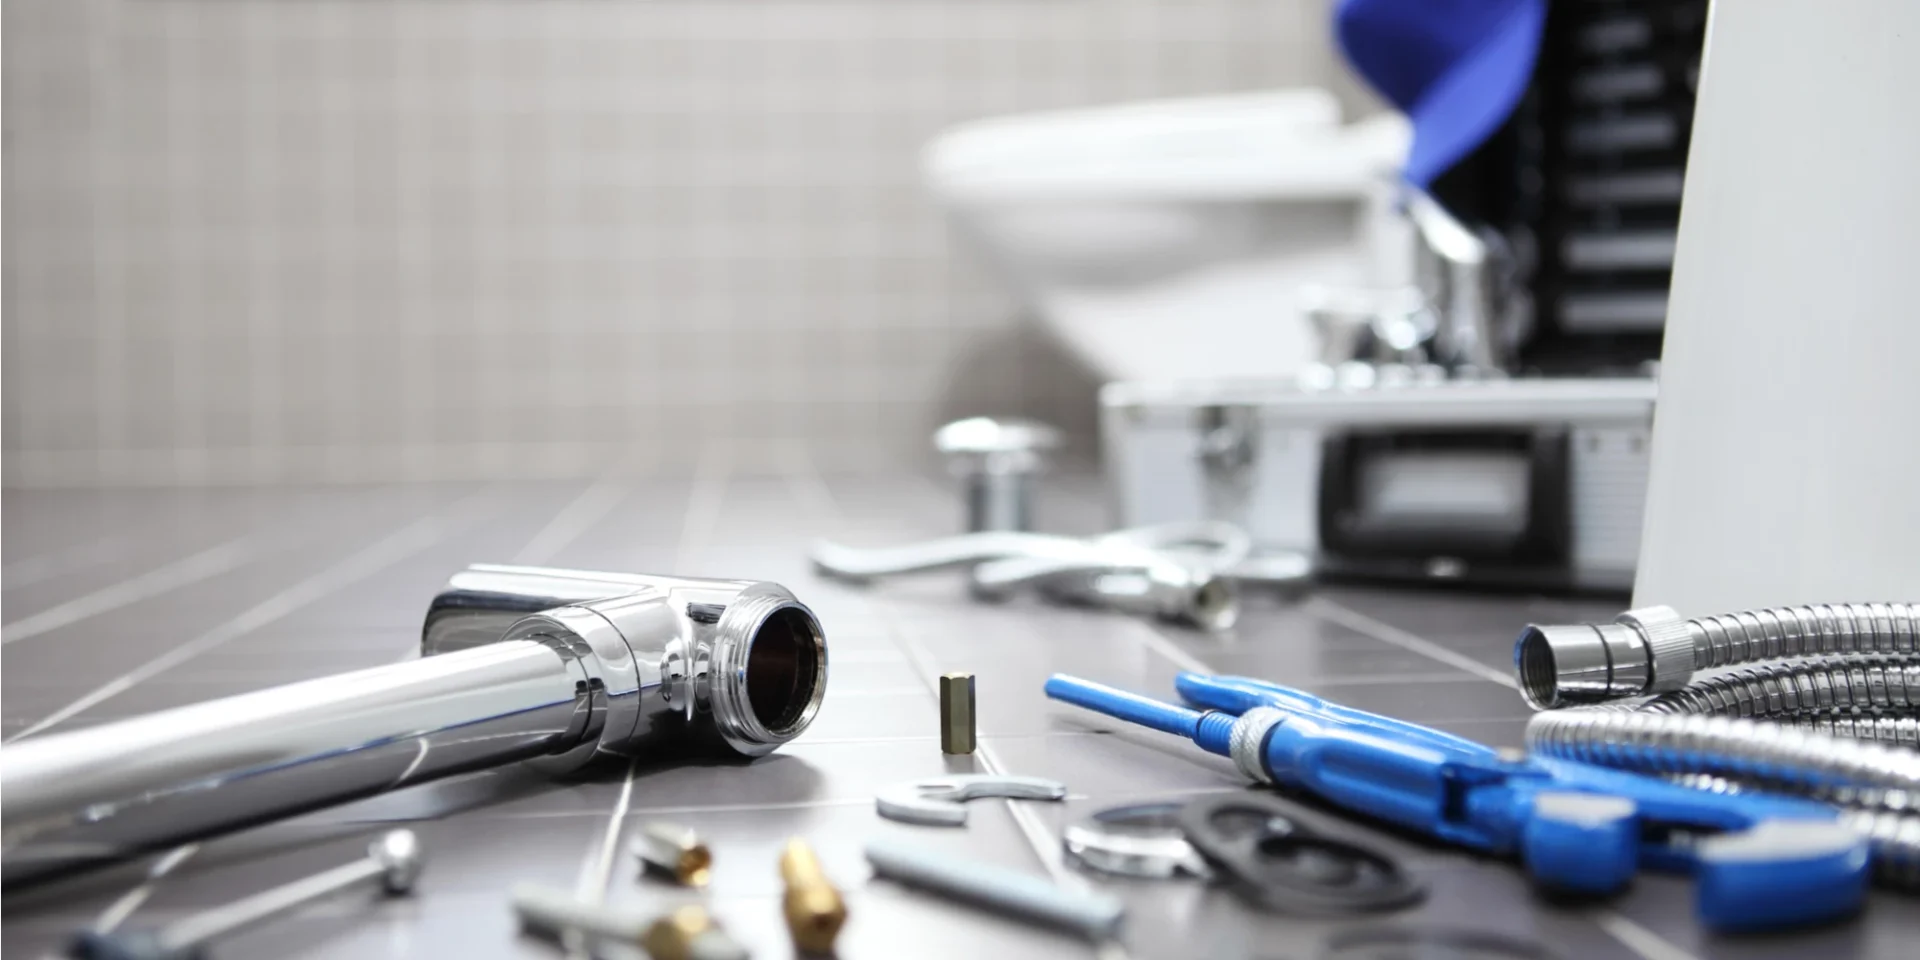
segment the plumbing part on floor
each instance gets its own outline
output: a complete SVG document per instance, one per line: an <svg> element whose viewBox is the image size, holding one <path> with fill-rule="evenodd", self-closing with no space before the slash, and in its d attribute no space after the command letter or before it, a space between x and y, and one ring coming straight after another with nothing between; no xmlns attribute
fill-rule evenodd
<svg viewBox="0 0 1920 960"><path fill-rule="evenodd" d="M1423 900L1427 889L1390 858L1366 847L1323 835L1297 822L1288 808L1272 797L1242 793L1204 797L1182 807L1176 820L1185 838L1212 866L1214 876L1243 900L1261 909L1298 915L1331 915L1392 910Z"/></svg>
<svg viewBox="0 0 1920 960"><path fill-rule="evenodd" d="M966 755L974 752L977 739L975 678L972 673L945 673L938 679L941 751L948 755Z"/></svg>
<svg viewBox="0 0 1920 960"><path fill-rule="evenodd" d="M1538 940L1523 939L1482 930L1435 927L1382 927L1366 926L1343 931L1329 938L1318 960L1403 960L1416 957L1450 960L1562 960L1562 955Z"/></svg>
<svg viewBox="0 0 1920 960"><path fill-rule="evenodd" d="M1062 846L1068 861L1086 870L1118 876L1151 879L1186 877L1208 878L1212 873L1204 860L1188 841L1177 819L1184 805L1177 802L1150 802L1105 808L1067 826L1062 833Z"/></svg>
<svg viewBox="0 0 1920 960"><path fill-rule="evenodd" d="M1687 619L1664 605L1631 610L1607 624L1528 626L1515 642L1514 663L1523 696L1538 711L1525 730L1528 747L1537 754L1670 777L1721 795L1789 794L1837 805L1842 821L1869 839L1877 877L1889 884L1920 888L1920 821L1911 811L1920 789L1920 604L1889 602L1785 606Z"/></svg>
<svg viewBox="0 0 1920 960"><path fill-rule="evenodd" d="M712 856L706 843L691 829L668 823L655 821L640 825L630 844L630 850L645 871L683 886L704 887L711 880Z"/></svg>
<svg viewBox="0 0 1920 960"><path fill-rule="evenodd" d="M297 881L257 893L217 909L191 916L151 933L130 933L85 931L77 935L69 951L80 960L195 960L211 942L325 898L361 887L376 887L387 896L409 895L423 867L424 855L415 833L403 829L388 832L371 843L364 858Z"/></svg>
<svg viewBox="0 0 1920 960"><path fill-rule="evenodd" d="M826 639L818 620L788 589L768 582L650 578L532 568L476 567L457 575L430 607L418 659L9 743L0 757L0 814L6 822L3 876L8 886L467 771L526 761L555 774L577 770L599 758L646 756L689 745L742 757L761 757L800 735L813 720L826 690Z"/></svg>
<svg viewBox="0 0 1920 960"><path fill-rule="evenodd" d="M1141 545L1142 537L1172 544L1171 533L1192 531L1198 536L1179 538L1183 546L1218 533L1217 525L1149 531L1124 531L1119 535L1087 539L1033 533L995 532L966 534L897 547L860 549L820 540L813 545L809 555L818 573L853 582L958 567L971 567L973 592L986 598L1003 598L1017 587L1032 584L1056 599L1136 613L1210 629L1227 629L1238 615L1238 600L1229 570L1245 556L1229 547L1210 553ZM1024 561L1020 566L994 566L992 562Z"/></svg>
<svg viewBox="0 0 1920 960"><path fill-rule="evenodd" d="M934 446L947 460L950 473L962 484L966 532L1005 531L1027 531L1033 529L1033 494L1036 477L1046 469L1048 455L1063 444L1063 436L1058 429L1033 420L975 417L949 423L934 433Z"/></svg>
<svg viewBox="0 0 1920 960"><path fill-rule="evenodd" d="M833 955L835 942L847 918L847 909L841 892L826 876L812 847L803 839L796 837L788 841L779 859L779 869L783 884L783 910L789 933L796 948L802 954Z"/></svg>
<svg viewBox="0 0 1920 960"><path fill-rule="evenodd" d="M875 810L881 817L905 823L942 826L965 826L968 818L966 801L988 798L1059 801L1065 799L1068 791L1064 783L1044 778L990 774L961 774L894 784L882 789L875 797Z"/></svg>
<svg viewBox="0 0 1920 960"><path fill-rule="evenodd" d="M871 840L866 847L866 857L876 876L952 899L964 901L1007 916L1075 933L1097 944L1113 941L1119 934L1126 915L1123 903L1103 894L1071 892L1042 878L1022 871L965 859L892 840Z"/></svg>
<svg viewBox="0 0 1920 960"><path fill-rule="evenodd" d="M1798 798L1745 793L1711 794L1655 778L1547 756L1515 755L1413 724L1333 705L1296 690L1252 679L1181 673L1175 687L1190 707L1165 703L1078 678L1056 675L1045 683L1048 697L1192 740L1206 751L1229 757L1249 779L1311 794L1322 801L1460 846L1520 859L1538 886L1592 896L1618 892L1641 867L1692 873L1696 878L1696 915L1717 930L1777 928L1830 920L1857 911L1865 894L1868 842L1839 820L1832 806ZM1796 821L1788 835L1772 830L1752 834L1738 855L1705 856L1696 840L1706 835L1743 835L1773 821Z"/></svg>
<svg viewBox="0 0 1920 960"><path fill-rule="evenodd" d="M536 884L524 883L515 885L509 896L515 916L525 929L557 937L580 936L596 942L639 946L654 960L746 960L750 953L718 924L704 907L688 904L663 915L627 907L585 901L565 891Z"/></svg>
<svg viewBox="0 0 1920 960"><path fill-rule="evenodd" d="M1515 664L1528 705L1540 709L1682 690L1702 670L1793 658L1820 657L1920 657L1920 603L1891 602L1798 605L1686 619L1667 606L1652 606L1626 612L1613 623L1560 626L1529 625L1515 644ZM1844 708L1913 707L1903 692L1855 701L1837 702L1831 698L1849 696L1828 681L1790 712Z"/></svg>

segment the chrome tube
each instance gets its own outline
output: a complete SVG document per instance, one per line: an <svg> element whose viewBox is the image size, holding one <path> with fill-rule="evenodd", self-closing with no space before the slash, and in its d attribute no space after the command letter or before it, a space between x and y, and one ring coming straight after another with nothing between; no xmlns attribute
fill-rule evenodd
<svg viewBox="0 0 1920 960"><path fill-rule="evenodd" d="M1143 546L1137 537L1154 527L1090 539L1007 531L971 533L894 547L861 549L820 540L809 551L816 570L824 575L854 581L958 567L972 567L971 585L976 596L997 599L1031 583L1057 599L1161 617L1210 629L1228 629L1237 617L1238 601L1233 585L1222 573L1193 553ZM1217 530L1204 530L1182 540L1217 540ZM1245 559L1242 549L1232 559Z"/></svg>
<svg viewBox="0 0 1920 960"><path fill-rule="evenodd" d="M81 730L27 738L0 749L0 820L4 820L4 884L11 885L461 772L525 759L559 773L598 759L704 749L758 757L799 735L817 713L826 685L826 639L812 613L778 584L477 566L456 576L432 605L423 634L422 659L235 696ZM527 617L523 609L536 603L552 607Z"/></svg>
<svg viewBox="0 0 1920 960"><path fill-rule="evenodd" d="M26 739L0 749L0 817L5 823L4 881L7 885L203 835L297 813L472 769L536 757L578 742L589 719L586 673L563 653L539 642L520 641L279 687L71 732Z"/></svg>

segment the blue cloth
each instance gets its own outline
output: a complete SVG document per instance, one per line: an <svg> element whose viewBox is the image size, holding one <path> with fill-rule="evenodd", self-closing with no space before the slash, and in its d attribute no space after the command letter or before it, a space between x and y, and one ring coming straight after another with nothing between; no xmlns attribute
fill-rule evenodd
<svg viewBox="0 0 1920 960"><path fill-rule="evenodd" d="M1529 82L1538 53L1545 16L1545 0L1342 0L1335 14L1336 37L1351 66L1382 95L1410 118L1414 134L1404 178L1422 189L1491 136L1511 114Z"/></svg>

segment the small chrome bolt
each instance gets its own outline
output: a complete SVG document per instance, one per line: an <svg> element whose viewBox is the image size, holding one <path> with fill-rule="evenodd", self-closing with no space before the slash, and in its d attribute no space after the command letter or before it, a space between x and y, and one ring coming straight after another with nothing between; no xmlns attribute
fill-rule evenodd
<svg viewBox="0 0 1920 960"><path fill-rule="evenodd" d="M934 433L935 448L947 458L950 471L963 483L967 532L1031 530L1032 526L1031 502L1034 478L1045 469L1048 454L1062 445L1062 434L1055 428L1033 420L978 417L951 422Z"/></svg>

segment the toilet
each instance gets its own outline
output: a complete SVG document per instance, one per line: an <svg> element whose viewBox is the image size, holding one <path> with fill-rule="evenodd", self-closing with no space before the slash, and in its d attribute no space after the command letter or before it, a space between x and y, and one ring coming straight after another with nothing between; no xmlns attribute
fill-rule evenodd
<svg viewBox="0 0 1920 960"><path fill-rule="evenodd" d="M1033 314L1101 380L1260 378L1288 375L1317 356L1301 306L1312 287L1391 287L1411 278L1405 225L1392 212L1395 178L1406 157L1410 136L1405 118L1393 113L1343 125L1338 101L1326 90L1297 89L1128 104L985 119L957 126L930 142L923 156L926 181L961 236L989 262Z"/></svg>

